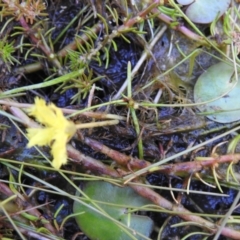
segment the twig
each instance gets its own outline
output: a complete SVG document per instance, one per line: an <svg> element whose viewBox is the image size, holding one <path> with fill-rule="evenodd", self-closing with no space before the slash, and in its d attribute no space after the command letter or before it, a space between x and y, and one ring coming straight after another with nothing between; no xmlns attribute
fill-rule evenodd
<svg viewBox="0 0 240 240"><path fill-rule="evenodd" d="M143 168L152 165L147 161L143 160L133 157L123 154L118 151L111 149L98 141L92 139L88 137L84 137L80 139L86 144L96 151L100 152L106 155L112 159L118 164L125 167L127 166L128 168L132 170L141 169Z"/></svg>
<svg viewBox="0 0 240 240"><path fill-rule="evenodd" d="M77 114L80 116L83 116L91 118L100 119L109 119L122 120L126 120L126 117L120 116L115 114L111 114L102 112L91 112L88 111ZM19 103L12 100L4 99L5 100L0 100L0 104L3 105L19 108L28 108L33 106L33 104ZM78 112L79 110L74 109L62 108L63 113L68 114L73 114ZM13 114L13 115L17 116L14 114Z"/></svg>

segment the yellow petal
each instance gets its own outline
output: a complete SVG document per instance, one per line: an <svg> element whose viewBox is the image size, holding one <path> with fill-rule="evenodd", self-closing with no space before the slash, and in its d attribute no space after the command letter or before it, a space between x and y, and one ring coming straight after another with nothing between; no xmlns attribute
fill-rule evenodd
<svg viewBox="0 0 240 240"><path fill-rule="evenodd" d="M59 119L56 115L56 111L60 111L62 115L62 118L65 118L64 117L60 109L59 109L53 104L46 105L46 104L45 100L37 97L35 99L35 104L29 110L29 115L30 115L34 116L37 120L39 122L47 126L53 127L54 126L58 123L59 120L61 121L63 119ZM59 113L58 114L59 116Z"/></svg>
<svg viewBox="0 0 240 240"><path fill-rule="evenodd" d="M66 148L67 138L66 134L65 134L59 133L61 134L58 134L51 148L52 148L51 152L54 158L52 162L52 166L57 169L59 169L61 166L62 165L67 163L67 152Z"/></svg>
<svg viewBox="0 0 240 240"><path fill-rule="evenodd" d="M51 142L54 136L54 129L46 128L31 128L27 129L27 134L29 141L27 147L31 147L35 145L41 146L45 145L49 145Z"/></svg>

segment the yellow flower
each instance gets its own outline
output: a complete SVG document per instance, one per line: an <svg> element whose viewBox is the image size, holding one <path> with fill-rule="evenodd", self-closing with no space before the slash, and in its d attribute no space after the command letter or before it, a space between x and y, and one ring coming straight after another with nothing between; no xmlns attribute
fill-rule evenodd
<svg viewBox="0 0 240 240"><path fill-rule="evenodd" d="M28 148L36 145L40 146L47 145L51 147L51 152L53 156L52 166L58 170L62 164L67 164L67 156L66 143L72 138L76 131L76 127L74 123L66 119L63 114L62 111L53 104L46 105L46 103L44 100L37 97L35 100L35 104L29 110L29 115L34 116L39 123L43 124L46 128L27 128L27 135L29 139Z"/></svg>

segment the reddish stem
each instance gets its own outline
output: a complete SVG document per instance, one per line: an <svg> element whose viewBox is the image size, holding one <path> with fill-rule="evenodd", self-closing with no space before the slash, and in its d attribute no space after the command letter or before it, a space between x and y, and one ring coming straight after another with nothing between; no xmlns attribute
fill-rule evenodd
<svg viewBox="0 0 240 240"><path fill-rule="evenodd" d="M172 29L176 30L182 33L189 38L193 40L194 40L204 43L202 44L207 44L203 37L193 32L184 26L180 24L179 24L175 26L172 26ZM160 12L158 9L154 8L151 12L154 14L157 14L157 17L165 23L169 25L173 23L174 22L173 19L166 15Z"/></svg>
<svg viewBox="0 0 240 240"><path fill-rule="evenodd" d="M100 152L106 155L115 161L119 165L127 167L132 170L141 169L150 166L150 163L147 161L143 160L130 156L123 154L118 151L111 149L103 144L97 141L87 137L83 137L82 141L96 151Z"/></svg>
<svg viewBox="0 0 240 240"><path fill-rule="evenodd" d="M35 35L35 31L31 29L25 20L24 17L21 17L19 20L19 21L21 25L24 29L26 33L30 38L33 43L34 43L37 48L41 49L42 52L46 55L48 59L53 65L59 69L63 68L62 67L60 63L55 56L55 55L48 46L47 46L43 44L41 39L37 38Z"/></svg>

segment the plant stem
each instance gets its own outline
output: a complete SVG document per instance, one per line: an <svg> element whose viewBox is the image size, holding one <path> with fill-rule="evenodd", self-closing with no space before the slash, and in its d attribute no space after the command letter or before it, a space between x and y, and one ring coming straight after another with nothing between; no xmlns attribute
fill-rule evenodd
<svg viewBox="0 0 240 240"><path fill-rule="evenodd" d="M89 123L85 123L77 124L76 127L78 129L92 128L99 127L107 126L111 125L115 125L119 123L119 120L107 120L109 121L93 122Z"/></svg>
<svg viewBox="0 0 240 240"><path fill-rule="evenodd" d="M45 43L44 45L42 40L44 40L45 39L40 39L36 37L34 33L27 23L23 17L22 16L19 20L19 21L21 25L25 30L25 31L29 36L31 40L35 45L37 48L41 49L43 53L47 56L48 60L60 71L62 70L62 67L60 63L53 52L51 50L47 45L45 41L43 42Z"/></svg>
<svg viewBox="0 0 240 240"><path fill-rule="evenodd" d="M6 91L0 94L0 97L9 95L10 94L17 93L30 90L36 89L43 88L55 85L69 80L73 78L75 78L82 74L84 70L82 68L81 70L72 72L69 73L54 79L46 82L30 85L14 89Z"/></svg>

